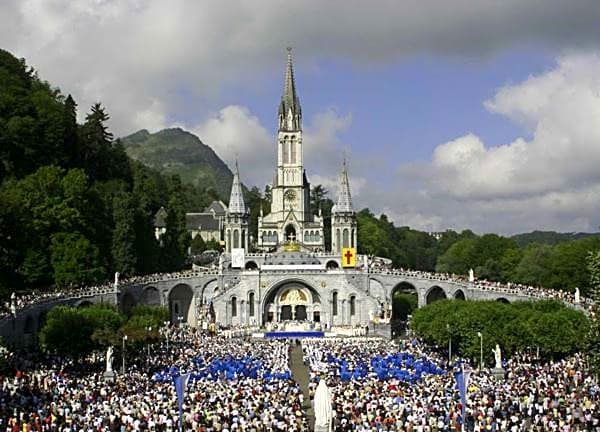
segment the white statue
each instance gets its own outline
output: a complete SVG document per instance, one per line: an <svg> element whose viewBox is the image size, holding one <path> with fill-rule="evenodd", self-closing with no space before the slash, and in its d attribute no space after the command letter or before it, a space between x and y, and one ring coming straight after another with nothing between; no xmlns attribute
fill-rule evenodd
<svg viewBox="0 0 600 432"><path fill-rule="evenodd" d="M475 279L474 277L474 273L473 269L470 269L469 272L469 282L473 283Z"/></svg>
<svg viewBox="0 0 600 432"><path fill-rule="evenodd" d="M574 297L574 302L575 304L579 304L580 302L580 291L578 287L576 287Z"/></svg>
<svg viewBox="0 0 600 432"><path fill-rule="evenodd" d="M106 372L111 372L113 371L112 367L113 353L113 347L111 346L109 346L106 353Z"/></svg>
<svg viewBox="0 0 600 432"><path fill-rule="evenodd" d="M502 360L501 355L501 350L498 344L497 343L495 349L492 350L494 354L495 358L495 367L496 369L500 369L502 368L501 361Z"/></svg>
<svg viewBox="0 0 600 432"><path fill-rule="evenodd" d="M118 287L120 273L119 272L115 272L114 279L114 288L117 289Z"/></svg>

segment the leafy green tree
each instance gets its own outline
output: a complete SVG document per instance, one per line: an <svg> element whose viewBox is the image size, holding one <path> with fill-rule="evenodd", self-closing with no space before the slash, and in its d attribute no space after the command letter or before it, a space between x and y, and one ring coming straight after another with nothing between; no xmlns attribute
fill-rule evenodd
<svg viewBox="0 0 600 432"><path fill-rule="evenodd" d="M113 201L113 215L115 226L112 236L112 253L114 268L122 274L127 276L135 273L137 260L135 246L136 238L135 225L135 209L132 195L124 192L116 196Z"/></svg>
<svg viewBox="0 0 600 432"><path fill-rule="evenodd" d="M60 287L78 286L96 283L102 280L105 276L105 270L101 265L98 249L83 236L77 233L57 233L52 236L50 248L52 265L55 283Z"/></svg>
<svg viewBox="0 0 600 432"><path fill-rule="evenodd" d="M207 249L206 244L200 234L198 234L192 239L190 248L192 256L193 255L197 255L201 253Z"/></svg>
<svg viewBox="0 0 600 432"><path fill-rule="evenodd" d="M474 267L473 257L475 252L476 243L476 239L468 238L456 242L449 248L445 254L439 257L436 267L436 271L444 273L467 274L470 268Z"/></svg>
<svg viewBox="0 0 600 432"><path fill-rule="evenodd" d="M183 266L187 257L187 253L191 238L187 230L186 225L185 212L180 202L175 195L169 201L166 220L166 231L162 238L163 245L162 252L162 264L165 271L173 271L180 270Z"/></svg>
<svg viewBox="0 0 600 432"><path fill-rule="evenodd" d="M523 253L523 257L514 271L512 275L515 281L523 284L535 286L542 286L544 282L548 280L551 269L550 265L552 257L552 247L547 245L537 245L533 244L528 246Z"/></svg>
<svg viewBox="0 0 600 432"><path fill-rule="evenodd" d="M600 374L600 297L600 250L589 252L586 260L588 269L590 274L590 286L589 295L595 302L593 307L593 311L590 329L586 339L586 351L590 368L597 378Z"/></svg>

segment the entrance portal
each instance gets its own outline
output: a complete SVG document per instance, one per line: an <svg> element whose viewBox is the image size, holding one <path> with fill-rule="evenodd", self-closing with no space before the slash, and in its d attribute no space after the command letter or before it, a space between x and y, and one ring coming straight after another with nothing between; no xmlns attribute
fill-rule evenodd
<svg viewBox="0 0 600 432"><path fill-rule="evenodd" d="M307 319L306 305L297 305L295 309L295 320L299 321L303 321Z"/></svg>
<svg viewBox="0 0 600 432"><path fill-rule="evenodd" d="M297 238L296 234L296 230L294 226L290 224L286 226L285 231L285 240L291 242L295 242Z"/></svg>

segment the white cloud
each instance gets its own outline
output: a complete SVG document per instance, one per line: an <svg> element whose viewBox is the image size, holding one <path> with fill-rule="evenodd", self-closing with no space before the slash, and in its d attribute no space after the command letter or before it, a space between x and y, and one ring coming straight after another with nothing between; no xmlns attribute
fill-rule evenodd
<svg viewBox="0 0 600 432"><path fill-rule="evenodd" d="M367 61L390 62L407 55L429 53L451 56L487 56L504 49L525 44L537 44L551 49L580 48L596 44L600 37L600 11L595 0L548 0L542 3L534 0L479 1L463 0L448 2L429 0L398 2L319 1L315 0L282 4L276 1L249 2L242 0L200 2L181 0L103 0L8 0L0 2L0 37L3 47L26 59L40 71L42 77L72 93L83 111L100 99L112 113L112 129L118 136L132 132L142 117L157 123L144 125L153 131L162 125L162 114L156 117L145 114L154 101L159 100L167 119L180 104L182 91L197 98L205 104L214 100L222 88L251 83L255 76L281 67L283 46L290 42L297 48L298 64L313 63L321 58L349 60L355 64L363 64Z"/></svg>
<svg viewBox="0 0 600 432"><path fill-rule="evenodd" d="M521 83L502 88L484 105L492 111L528 125L532 133L531 139L517 138L513 142L495 147L487 147L480 137L468 134L438 146L428 164L407 164L400 169L402 175L420 179L423 183L423 194L409 197L420 205L421 210L429 206L429 214L438 215L438 228L457 226L464 228L510 232L539 228L582 231L598 229L600 209L600 117L600 54L573 54L559 58L555 68L538 76L531 77ZM435 202L436 206L430 206L427 201Z"/></svg>

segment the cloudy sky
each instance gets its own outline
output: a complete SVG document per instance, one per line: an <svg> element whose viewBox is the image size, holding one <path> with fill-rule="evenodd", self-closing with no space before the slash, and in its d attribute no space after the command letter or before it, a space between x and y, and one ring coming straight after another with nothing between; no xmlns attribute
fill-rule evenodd
<svg viewBox="0 0 600 432"><path fill-rule="evenodd" d="M348 153L355 206L386 214L398 224L430 231L470 228L478 232L518 233L535 229L566 231L599 231L600 219L600 0L476 0L313 1L53 0L1 0L0 5L0 47L24 58L45 78L76 98L83 114L94 101L103 101L112 116L111 126L116 135L125 135L143 128L153 131L178 125L195 133L231 165L238 154L244 183L263 187L272 177L275 158L276 111L281 94L287 44L294 46L296 80L304 115L306 169L312 184L322 183L334 192L343 152Z"/></svg>

